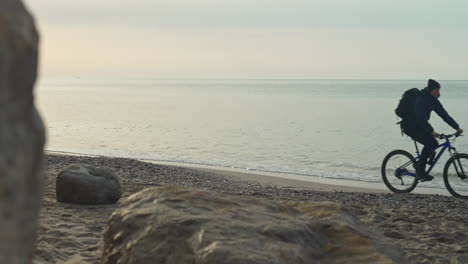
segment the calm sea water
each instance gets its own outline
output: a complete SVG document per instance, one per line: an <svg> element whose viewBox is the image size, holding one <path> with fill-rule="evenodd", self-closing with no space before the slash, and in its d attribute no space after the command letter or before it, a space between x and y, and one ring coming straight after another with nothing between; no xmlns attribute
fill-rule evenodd
<svg viewBox="0 0 468 264"><path fill-rule="evenodd" d="M390 150L400 148L415 152L411 139L401 136L394 110L403 91L413 87L423 88L426 81L303 80L243 80L239 79L193 80L127 79L99 80L82 78L78 79L45 79L40 81L36 92L38 107L45 121L48 131L47 150L177 162L312 176L349 179L370 182L380 182L380 165L383 158ZM468 81L441 81L443 87L441 100L447 110L462 127L468 128ZM434 113L431 122L438 132L451 133L452 129ZM456 146L468 153L468 138L457 139ZM440 187L440 182L431 183Z"/></svg>

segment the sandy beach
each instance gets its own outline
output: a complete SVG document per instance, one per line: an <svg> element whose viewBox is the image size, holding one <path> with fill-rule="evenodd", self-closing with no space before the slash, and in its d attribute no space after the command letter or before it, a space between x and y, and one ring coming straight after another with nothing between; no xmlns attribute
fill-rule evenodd
<svg viewBox="0 0 468 264"><path fill-rule="evenodd" d="M133 193L151 186L166 185L176 185L200 188L221 192L225 192L283 200L333 201L341 203L352 209L361 221L381 231L403 250L410 263L468 263L468 202L447 196L419 194L397 195L380 190L331 185L279 178L256 174L201 168L193 168L170 166L120 158L96 157L57 155L47 154L46 159L47 183L40 216L40 226L34 263L98 263L101 252L101 233L109 217L119 204L94 206L57 203L55 197L55 177L62 168L73 163L80 163L112 169L118 175L122 185L123 199Z"/></svg>

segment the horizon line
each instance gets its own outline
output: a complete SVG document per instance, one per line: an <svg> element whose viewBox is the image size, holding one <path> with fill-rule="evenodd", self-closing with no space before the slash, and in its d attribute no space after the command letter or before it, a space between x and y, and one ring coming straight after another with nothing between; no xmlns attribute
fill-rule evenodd
<svg viewBox="0 0 468 264"><path fill-rule="evenodd" d="M164 80L300 80L323 81L427 81L428 79L416 79L405 78L401 79L391 78L381 78L383 79L375 78L291 78L287 77L279 78L253 77L162 77L140 76L131 75L125 77L134 79L139 78L146 78ZM43 76L38 76L38 79L49 78L63 78L82 79L86 79L87 75L82 76L62 75L47 76L41 75ZM436 79L439 81L468 81L468 79ZM107 75L103 75L102 78L109 78L113 76ZM91 77L96 78L94 75ZM121 77L123 76L119 75Z"/></svg>
<svg viewBox="0 0 468 264"><path fill-rule="evenodd" d="M385 79L363 78L257 78L235 77L192 77L194 78L188 77L155 77L155 79L171 79L176 80L174 79L191 80L315 80L319 81L323 80L346 81L426 81L430 79ZM441 81L468 81L468 79L435 79Z"/></svg>

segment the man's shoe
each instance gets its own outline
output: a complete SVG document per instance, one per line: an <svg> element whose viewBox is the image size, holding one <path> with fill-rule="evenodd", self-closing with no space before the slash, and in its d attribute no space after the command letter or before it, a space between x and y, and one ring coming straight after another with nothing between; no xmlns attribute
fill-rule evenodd
<svg viewBox="0 0 468 264"><path fill-rule="evenodd" d="M416 168L416 176L418 180L422 182L427 181L431 181L434 177L425 173L425 170L418 168Z"/></svg>
<svg viewBox="0 0 468 264"><path fill-rule="evenodd" d="M422 182L428 181L432 181L434 177L430 175L426 174L424 175L422 176L424 177L420 177L417 175L418 180Z"/></svg>

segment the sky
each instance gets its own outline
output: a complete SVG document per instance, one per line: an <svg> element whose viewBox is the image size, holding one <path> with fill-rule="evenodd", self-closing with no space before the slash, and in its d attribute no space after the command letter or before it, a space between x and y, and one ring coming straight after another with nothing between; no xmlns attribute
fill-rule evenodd
<svg viewBox="0 0 468 264"><path fill-rule="evenodd" d="M325 79L419 79L468 80L468 1L462 0L244 0L25 0L25 4L34 16L41 36L41 75L46 76L149 76L157 78L277 78Z"/></svg>

